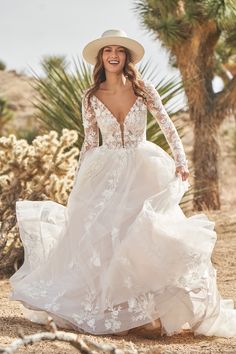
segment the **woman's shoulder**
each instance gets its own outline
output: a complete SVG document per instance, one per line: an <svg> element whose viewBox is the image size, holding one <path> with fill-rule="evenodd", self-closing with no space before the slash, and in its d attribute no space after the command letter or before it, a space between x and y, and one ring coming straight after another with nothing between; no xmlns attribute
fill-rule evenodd
<svg viewBox="0 0 236 354"><path fill-rule="evenodd" d="M91 91L92 86L86 88L82 91L81 95L81 99L82 103L86 104L88 103L88 99L89 95L88 96L90 89Z"/></svg>

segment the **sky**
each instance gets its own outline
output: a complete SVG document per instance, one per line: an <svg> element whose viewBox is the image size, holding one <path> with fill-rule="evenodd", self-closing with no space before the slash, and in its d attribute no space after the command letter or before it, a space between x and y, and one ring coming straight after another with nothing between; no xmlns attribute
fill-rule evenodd
<svg viewBox="0 0 236 354"><path fill-rule="evenodd" d="M151 68L155 69L163 75L174 74L176 71L169 66L167 53L154 36L141 26L140 19L133 9L135 2L134 0L85 0L0 0L1 9L0 16L0 60L3 60L7 66L7 69L11 69L30 74L29 66L39 73L43 72L39 63L45 55L65 55L72 64L72 57L82 59L82 51L84 46L90 41L100 37L103 32L109 29L122 29L126 32L128 36L141 42L145 49L145 55L140 63L145 64L150 58L151 62Z"/></svg>
<svg viewBox="0 0 236 354"><path fill-rule="evenodd" d="M169 57L167 52L160 44L153 34L142 26L138 15L134 10L135 0L19 0L0 0L0 58L7 66L7 70L14 70L29 75L33 75L32 70L41 76L42 70L40 63L44 56L53 55L64 55L71 64L70 68L73 72L73 63L72 59L82 58L82 51L85 45L90 41L100 37L105 30L112 29L121 29L125 31L128 36L141 42L145 49L145 54L142 60L139 64L145 64L149 59L151 63L150 68L157 73L157 81L153 83L156 84L159 78L169 78L178 75L178 71L170 66L168 62ZM215 83L216 91L220 86L220 82L216 80Z"/></svg>

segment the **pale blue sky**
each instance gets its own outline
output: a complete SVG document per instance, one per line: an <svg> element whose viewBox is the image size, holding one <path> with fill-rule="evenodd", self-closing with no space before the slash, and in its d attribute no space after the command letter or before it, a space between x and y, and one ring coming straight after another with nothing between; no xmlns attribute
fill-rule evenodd
<svg viewBox="0 0 236 354"><path fill-rule="evenodd" d="M119 28L124 29L129 36L140 41L143 45L146 52L142 62L146 62L150 57L152 61L152 68L157 67L161 74L176 72L168 66L168 56L163 48L161 48L159 42L145 30L141 26L137 15L132 8L134 5L134 0L96 0L4 0L0 0L1 9L0 16L0 41L1 45L0 58L7 64L7 68L29 73L28 68L29 65L39 72L39 63L43 55L56 55L61 54L66 55L70 62L72 57L82 57L82 50L86 43L96 38L100 37L103 32L108 29Z"/></svg>
<svg viewBox="0 0 236 354"><path fill-rule="evenodd" d="M44 55L65 55L70 63L72 59L78 57L82 58L82 51L84 46L90 41L101 36L105 30L118 28L122 29L131 37L141 42L145 49L145 53L142 63L144 63L151 58L151 68L156 70L161 77L177 75L178 71L171 68L168 62L168 56L166 51L155 38L153 34L142 28L138 16L133 9L135 2L134 0L23 0L0 0L0 59L6 63L8 69L13 69L31 75L30 67L41 75L40 62ZM217 79L215 87L218 90L221 86Z"/></svg>

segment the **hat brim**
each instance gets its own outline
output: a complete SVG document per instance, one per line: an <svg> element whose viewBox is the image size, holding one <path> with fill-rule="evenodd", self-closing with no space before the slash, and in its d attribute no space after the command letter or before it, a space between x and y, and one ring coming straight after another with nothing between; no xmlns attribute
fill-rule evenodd
<svg viewBox="0 0 236 354"><path fill-rule="evenodd" d="M135 64L139 62L142 58L144 56L144 52L145 52L144 48L140 43L133 39L122 37L115 36L113 37L109 37L99 38L88 43L84 48L82 54L85 60L89 63L93 65L95 65L96 64L98 51L103 47L107 46L108 45L118 45L123 46L129 49L131 53L132 61Z"/></svg>

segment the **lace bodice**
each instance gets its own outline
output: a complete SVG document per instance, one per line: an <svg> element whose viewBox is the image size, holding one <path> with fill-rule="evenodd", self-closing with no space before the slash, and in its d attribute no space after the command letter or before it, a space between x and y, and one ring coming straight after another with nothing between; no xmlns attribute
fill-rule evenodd
<svg viewBox="0 0 236 354"><path fill-rule="evenodd" d="M162 103L160 96L151 82L147 81L143 81L148 93L146 105L142 97L137 97L134 103L127 114L122 125L104 104L94 95L92 96L90 108L85 97L87 90L84 93L82 100L82 116L85 135L80 154L77 172L83 160L85 155L88 150L99 146L99 128L101 132L103 143L103 148L113 149L122 148L131 148L136 146L141 142L146 140L147 110L149 110L158 123L171 149L175 162L176 166L186 166L187 162L186 157L182 143L176 128L166 111Z"/></svg>

